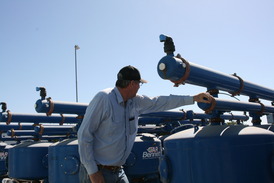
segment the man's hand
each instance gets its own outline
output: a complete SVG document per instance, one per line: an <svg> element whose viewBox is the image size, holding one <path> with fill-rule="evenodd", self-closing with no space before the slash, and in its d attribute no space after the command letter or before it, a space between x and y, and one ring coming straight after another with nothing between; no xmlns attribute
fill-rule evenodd
<svg viewBox="0 0 274 183"><path fill-rule="evenodd" d="M96 173L89 175L90 179L92 183L105 183L104 178L101 171L97 171Z"/></svg>
<svg viewBox="0 0 274 183"><path fill-rule="evenodd" d="M197 102L208 103L212 103L210 102L214 99L213 98L209 93L199 93L201 94L196 94L198 95L193 96L193 100Z"/></svg>

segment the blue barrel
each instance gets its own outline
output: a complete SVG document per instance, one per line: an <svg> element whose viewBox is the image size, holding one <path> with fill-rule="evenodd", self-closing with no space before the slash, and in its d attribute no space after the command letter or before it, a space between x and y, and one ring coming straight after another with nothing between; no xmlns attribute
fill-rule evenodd
<svg viewBox="0 0 274 183"><path fill-rule="evenodd" d="M155 135L147 134L141 134L136 137L134 145L130 155L127 160L124 166L124 169L127 176L130 182L142 182L157 183L160 181L159 176L158 170L159 162L159 157L161 156L162 152L161 141L154 136Z"/></svg>
<svg viewBox="0 0 274 183"><path fill-rule="evenodd" d="M167 182L176 183L180 182L189 183L267 183L274 182L273 176L274 158L273 154L274 146L274 133L268 130L256 127L244 126L208 126L204 127L200 127L195 133L194 128L179 132L168 137L164 141L165 155L160 158L160 164L159 166L162 182L167 183Z"/></svg>
<svg viewBox="0 0 274 183"><path fill-rule="evenodd" d="M48 154L49 176L49 182L52 183L60 183L64 182L69 183L75 183L79 182L79 174L80 160L78 150L78 140L76 139L67 139L60 142L55 143L50 146L48 150Z"/></svg>
<svg viewBox="0 0 274 183"><path fill-rule="evenodd" d="M48 147L53 143L39 142L31 142L27 141L13 147L9 149L8 154L8 176L12 178L26 180L41 180L47 178L48 174L48 157L47 159L48 151Z"/></svg>

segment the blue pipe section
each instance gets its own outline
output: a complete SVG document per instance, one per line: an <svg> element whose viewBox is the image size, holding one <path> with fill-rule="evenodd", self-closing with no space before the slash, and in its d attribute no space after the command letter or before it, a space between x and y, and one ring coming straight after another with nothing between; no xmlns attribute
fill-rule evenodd
<svg viewBox="0 0 274 183"><path fill-rule="evenodd" d="M43 135L61 135L76 134L76 131L73 130L74 126L46 126L40 125L42 126L35 126L34 129L35 132L40 134Z"/></svg>
<svg viewBox="0 0 274 183"><path fill-rule="evenodd" d="M11 122L22 122L26 123L30 122L35 123L78 123L79 121L76 116L62 116L58 115L52 116L47 116L43 114L24 114L8 112L3 112L1 116L0 114L0 120L1 122L5 122L9 124Z"/></svg>
<svg viewBox="0 0 274 183"><path fill-rule="evenodd" d="M173 82L187 83L208 88L209 89L216 89L226 91L230 93L234 93L241 94L248 96L252 98L259 98L267 100L274 101L274 90L269 88L264 87L247 81L244 81L235 76L230 75L215 71L211 69L189 62L189 68L187 66L182 60L171 55L167 55L162 58L159 62L157 68L158 74L162 79L169 80ZM180 81L185 75L186 73L188 76L185 81ZM187 73L189 69L189 74Z"/></svg>
<svg viewBox="0 0 274 183"><path fill-rule="evenodd" d="M4 124L0 124L1 133L2 132L7 132L7 131L12 129L17 130L33 130L34 128L34 126L32 125L26 125L28 124L24 125L18 124L17 125L13 124L8 125Z"/></svg>
<svg viewBox="0 0 274 183"><path fill-rule="evenodd" d="M7 133L7 135L12 137L19 136L36 136L39 134L37 133L33 130L8 130Z"/></svg>
<svg viewBox="0 0 274 183"><path fill-rule="evenodd" d="M1 142L2 141L6 141L4 142L9 141L17 141L15 142L20 143L21 141L30 140L34 138L33 136L29 136L19 137L21 136L14 138L16 137L9 137L5 136L7 137L0 137Z"/></svg>
<svg viewBox="0 0 274 183"><path fill-rule="evenodd" d="M212 117L212 115L211 114L199 113L195 113L192 111L187 111L187 119L193 120L194 119L211 119ZM221 119L228 120L237 120L246 121L250 118L246 115L242 115L226 114L221 114L220 117Z"/></svg>
<svg viewBox="0 0 274 183"><path fill-rule="evenodd" d="M200 108L205 111L209 110L209 109L213 110L224 111L222 112L239 111L246 111L256 113L274 113L274 107L272 106L266 106L262 104L253 102L247 102L233 101L215 98L215 102L212 102L208 104L204 103L198 103L199 108Z"/></svg>
<svg viewBox="0 0 274 183"><path fill-rule="evenodd" d="M7 130L6 134L12 138L31 136L33 138L42 139L42 137L46 135L51 136L54 138L54 136L58 136L55 138L59 138L61 134L62 135L68 136L72 135L76 135L76 131L74 131L74 126L69 125L67 126L46 126L41 125L37 126L31 128L33 129L25 130L17 130L13 129Z"/></svg>
<svg viewBox="0 0 274 183"><path fill-rule="evenodd" d="M186 112L182 111L180 112L174 111L170 111L156 112L144 114L140 115L139 121L139 125L153 124L157 125L161 125L169 123L173 123L184 120L204 119L210 119L214 117L210 114L200 113L195 113L191 110ZM246 115L239 115L227 114L224 114L220 115L220 118L226 120L237 120L246 121L250 118ZM209 108L211 106L209 105L205 107Z"/></svg>
<svg viewBox="0 0 274 183"><path fill-rule="evenodd" d="M208 120L204 119L195 119L193 120L187 120L179 121L181 127L181 125L187 125L189 124L196 125L206 126L208 124Z"/></svg>
<svg viewBox="0 0 274 183"><path fill-rule="evenodd" d="M181 120L185 118L186 117L186 113L184 111L180 112L174 111L163 111L161 112L153 112L139 115L141 116L139 117L156 117L168 119L175 121L173 120Z"/></svg>
<svg viewBox="0 0 274 183"><path fill-rule="evenodd" d="M46 113L49 115L53 114L52 113L71 114L75 114L83 116L88 105L88 104L72 102L55 101L49 100L43 100L39 99L38 101L37 99L35 106L35 110L39 113Z"/></svg>
<svg viewBox="0 0 274 183"><path fill-rule="evenodd" d="M22 136L10 137L8 136L4 137L0 137L0 140L3 141L16 141L18 143L22 142L20 141L33 140L35 141L40 140L44 140L51 141L62 140L70 138L75 138L75 136L71 135L72 136L62 135L46 136L41 136L39 137L33 136L27 135L29 136Z"/></svg>

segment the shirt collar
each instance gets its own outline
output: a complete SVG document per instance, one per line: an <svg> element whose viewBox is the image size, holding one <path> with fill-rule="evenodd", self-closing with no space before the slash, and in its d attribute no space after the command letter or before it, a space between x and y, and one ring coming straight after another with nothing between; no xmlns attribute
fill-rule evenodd
<svg viewBox="0 0 274 183"><path fill-rule="evenodd" d="M123 104L124 103L123 98L117 87L115 87L114 90L114 92L116 96L117 101L119 104Z"/></svg>
<svg viewBox="0 0 274 183"><path fill-rule="evenodd" d="M116 96L117 101L119 104L123 104L124 105L125 104L122 96L117 87L114 87L114 92ZM131 104L132 103L132 99L130 99L126 102L129 103Z"/></svg>

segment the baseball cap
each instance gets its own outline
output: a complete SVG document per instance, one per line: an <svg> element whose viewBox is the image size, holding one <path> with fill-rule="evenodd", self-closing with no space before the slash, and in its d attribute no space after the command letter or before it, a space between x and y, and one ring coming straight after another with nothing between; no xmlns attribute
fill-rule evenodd
<svg viewBox="0 0 274 183"><path fill-rule="evenodd" d="M142 83L147 83L147 81L143 79L141 79L140 73L137 68L134 67L130 65L128 66L126 66L121 69L117 75L117 79L120 80L136 80L141 82Z"/></svg>

